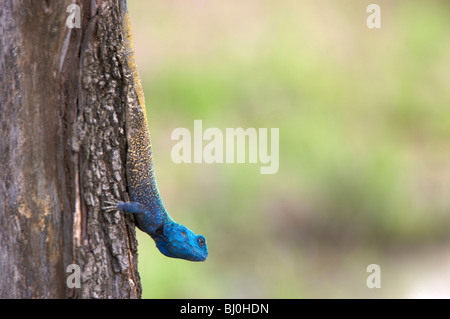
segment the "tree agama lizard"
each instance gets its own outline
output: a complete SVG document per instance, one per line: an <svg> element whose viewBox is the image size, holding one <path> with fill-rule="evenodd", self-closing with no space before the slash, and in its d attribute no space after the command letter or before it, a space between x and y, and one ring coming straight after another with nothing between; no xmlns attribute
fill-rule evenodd
<svg viewBox="0 0 450 319"><path fill-rule="evenodd" d="M196 234L185 226L177 223L170 217L164 206L158 190L153 167L150 137L147 121L144 97L141 81L136 66L131 35L131 31L126 0L119 0L123 31L123 48L120 55L122 60L126 87L126 132L128 147L127 151L126 170L128 186L131 202L126 202L115 200L105 201L109 206L102 207L107 211L119 209L126 213L134 213L137 227L152 237L161 253L169 257L178 258L194 261L204 261L208 255L206 240L204 236Z"/></svg>

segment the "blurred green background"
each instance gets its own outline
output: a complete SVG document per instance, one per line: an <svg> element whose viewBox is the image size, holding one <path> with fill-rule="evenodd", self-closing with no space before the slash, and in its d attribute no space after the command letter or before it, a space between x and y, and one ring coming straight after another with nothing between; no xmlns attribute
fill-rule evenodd
<svg viewBox="0 0 450 319"><path fill-rule="evenodd" d="M174 219L206 237L210 255L204 264L166 258L159 253L150 237L139 231L139 269L145 298L385 298L450 297L450 5L449 1L271 0L222 1L210 0L128 1L136 56L145 91L158 185L166 207ZM280 128L280 164L278 174L262 176L259 172L260 164L175 164L171 159L171 132L179 126L193 130L194 119L203 120L203 128L276 128ZM367 7L371 2L381 6L381 29L366 28ZM381 289L368 289L366 266L374 263L381 266Z"/></svg>

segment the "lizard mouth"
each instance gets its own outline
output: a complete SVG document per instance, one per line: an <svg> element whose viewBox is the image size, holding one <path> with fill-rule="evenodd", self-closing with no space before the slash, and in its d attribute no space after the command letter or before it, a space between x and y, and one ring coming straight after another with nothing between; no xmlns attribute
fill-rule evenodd
<svg viewBox="0 0 450 319"><path fill-rule="evenodd" d="M206 260L208 256L208 252L207 251L205 252L200 253L202 254L198 254L192 257L194 258L190 260L193 261L204 261Z"/></svg>

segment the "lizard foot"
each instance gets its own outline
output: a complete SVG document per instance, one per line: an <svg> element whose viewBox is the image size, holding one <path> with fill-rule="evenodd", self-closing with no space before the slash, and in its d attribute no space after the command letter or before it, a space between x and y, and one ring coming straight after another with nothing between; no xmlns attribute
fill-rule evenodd
<svg viewBox="0 0 450 319"><path fill-rule="evenodd" d="M107 206L102 206L102 209L106 211L106 212L110 212L119 210L121 209L117 206L122 203L124 202L114 199L109 199L105 201L104 200L104 204L107 204Z"/></svg>

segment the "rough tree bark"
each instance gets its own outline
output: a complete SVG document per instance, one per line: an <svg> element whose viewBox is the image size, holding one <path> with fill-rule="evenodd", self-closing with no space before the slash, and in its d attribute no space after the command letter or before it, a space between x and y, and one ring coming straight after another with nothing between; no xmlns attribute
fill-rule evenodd
<svg viewBox="0 0 450 319"><path fill-rule="evenodd" d="M81 11L81 28L67 26L66 21L71 14L67 10L72 1L52 1L4 0L0 6L0 298L140 298L141 288L137 267L137 244L133 218L119 213L104 213L100 208L105 197L126 198L125 169L125 85L119 56L121 41L120 17L117 1L87 0L76 1ZM69 264L78 264L81 270L81 288L69 288L66 281L71 272L66 272Z"/></svg>

